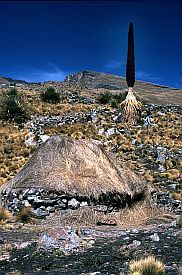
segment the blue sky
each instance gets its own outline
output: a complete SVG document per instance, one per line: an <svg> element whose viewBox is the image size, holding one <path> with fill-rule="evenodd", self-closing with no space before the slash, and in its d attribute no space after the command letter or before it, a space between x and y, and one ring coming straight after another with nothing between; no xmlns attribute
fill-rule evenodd
<svg viewBox="0 0 182 275"><path fill-rule="evenodd" d="M125 69L127 50L127 38L128 28L131 18L134 23L136 67L136 78L147 81L171 86L173 87L182 88L182 19L181 15L182 7L182 0L161 1L133 0L124 1L24 1L0 1L0 75L30 81L63 80L67 74L85 70L91 70L125 76Z"/></svg>

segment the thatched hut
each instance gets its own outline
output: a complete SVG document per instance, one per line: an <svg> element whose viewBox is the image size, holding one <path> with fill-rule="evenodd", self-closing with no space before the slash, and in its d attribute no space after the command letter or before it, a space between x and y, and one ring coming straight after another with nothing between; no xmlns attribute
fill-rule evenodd
<svg viewBox="0 0 182 275"><path fill-rule="evenodd" d="M133 172L126 167L123 167L113 155L108 154L98 142L91 140L74 140L65 136L51 136L45 143L40 146L16 176L5 185L0 188L0 192L4 189L11 190L29 188L41 188L60 191L71 196L80 196L97 199L103 197L108 193L111 198L111 194L120 194L130 199L131 201L144 193L145 185Z"/></svg>

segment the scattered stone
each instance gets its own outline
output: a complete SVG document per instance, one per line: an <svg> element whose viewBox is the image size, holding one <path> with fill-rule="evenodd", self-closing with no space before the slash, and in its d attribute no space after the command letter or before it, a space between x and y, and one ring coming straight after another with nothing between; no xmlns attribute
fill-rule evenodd
<svg viewBox="0 0 182 275"><path fill-rule="evenodd" d="M68 202L68 207L71 209L78 209L80 205L80 202L78 201L74 198L69 201Z"/></svg>
<svg viewBox="0 0 182 275"><path fill-rule="evenodd" d="M80 203L80 207L83 207L88 206L88 202L86 201L84 201Z"/></svg>
<svg viewBox="0 0 182 275"><path fill-rule="evenodd" d="M30 134L32 135L27 139L25 139L25 145L28 147L36 146L38 144L33 140L35 139L35 135L34 134Z"/></svg>
<svg viewBox="0 0 182 275"><path fill-rule="evenodd" d="M50 230L47 232L43 233L43 234L40 238L38 244L39 242L39 248L42 249L46 250L48 249L52 250L53 249L58 249L62 251L64 253L69 253L80 246L80 242L81 240L75 232L74 230L68 227L66 228L54 229Z"/></svg>
<svg viewBox="0 0 182 275"><path fill-rule="evenodd" d="M96 225L99 226L117 226L117 225L116 221L109 220L107 221L97 221Z"/></svg>
<svg viewBox="0 0 182 275"><path fill-rule="evenodd" d="M141 244L141 242L136 240L135 240L130 244L128 246L129 249L134 249L138 248Z"/></svg>
<svg viewBox="0 0 182 275"><path fill-rule="evenodd" d="M49 211L43 210L40 208L35 209L37 210L31 210L32 215L39 219L45 218L49 213L47 212Z"/></svg>
<svg viewBox="0 0 182 275"><path fill-rule="evenodd" d="M157 233L154 233L154 234L150 236L150 239L153 241L158 242L160 239Z"/></svg>
<svg viewBox="0 0 182 275"><path fill-rule="evenodd" d="M40 139L43 144L46 140L48 140L50 136L43 134L45 135L40 135Z"/></svg>

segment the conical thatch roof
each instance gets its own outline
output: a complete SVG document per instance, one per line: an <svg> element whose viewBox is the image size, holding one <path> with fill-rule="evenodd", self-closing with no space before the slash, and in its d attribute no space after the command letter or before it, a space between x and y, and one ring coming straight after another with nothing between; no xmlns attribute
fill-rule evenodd
<svg viewBox="0 0 182 275"><path fill-rule="evenodd" d="M3 187L0 191L5 188L12 189L40 187L47 189L53 189L74 195L87 196L92 195L97 198L100 194L110 192L116 192L128 194L132 197L140 193L144 190L144 185L140 179L131 171L127 167L122 167L114 157L105 152L101 145L94 141L82 140L74 140L68 137L62 136L53 136L40 146L26 164L16 176Z"/></svg>

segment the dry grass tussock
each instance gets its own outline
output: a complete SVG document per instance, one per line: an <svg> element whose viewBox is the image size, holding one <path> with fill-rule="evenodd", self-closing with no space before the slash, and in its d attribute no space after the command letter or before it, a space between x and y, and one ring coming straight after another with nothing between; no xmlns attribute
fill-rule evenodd
<svg viewBox="0 0 182 275"><path fill-rule="evenodd" d="M168 222L173 219L172 215L164 211L163 211L155 206L150 205L148 201L144 201L135 205L131 208L126 208L121 210L117 212L107 213L106 214L97 211L92 208L87 207L80 208L77 210L69 210L62 213L56 217L57 223L67 225L71 224L76 226L94 226L99 222L110 225L115 224L120 228L142 228L148 226L153 226L154 224L158 224L162 222ZM53 219L55 223L55 214L47 218L49 219Z"/></svg>
<svg viewBox="0 0 182 275"><path fill-rule="evenodd" d="M157 224L163 221L163 222L167 222L170 220L172 220L173 216L171 215L166 211L157 207L151 202L147 199L146 200L142 202L137 204L131 208L126 208L121 210L117 215L117 224L122 227L124 227L127 225L133 227L142 227L146 225L155 224Z"/></svg>
<svg viewBox="0 0 182 275"><path fill-rule="evenodd" d="M67 103L62 103L54 104L40 101L40 96L41 92L28 90L18 89L21 95L22 99L25 103L26 109L30 115L62 115L66 113L81 112L83 112L88 111L93 108L96 108L97 104L90 105L86 105L81 103L73 103L75 104ZM5 90L1 89L0 90L0 99L2 98L4 93L5 93Z"/></svg>
<svg viewBox="0 0 182 275"><path fill-rule="evenodd" d="M31 107L30 105L31 113L34 115L63 115L67 113L84 112L88 111L87 112L91 109L96 107L96 105L87 105L80 103L68 104L70 103L62 103L54 104L54 107L53 104L44 102L45 103L40 102L36 102L38 103L34 103Z"/></svg>
<svg viewBox="0 0 182 275"><path fill-rule="evenodd" d="M163 275L165 272L165 268L164 264L160 261L156 259L152 256L149 256L149 257L139 260L131 262L129 266L130 270L130 274L133 275Z"/></svg>
<svg viewBox="0 0 182 275"><path fill-rule="evenodd" d="M11 213L6 209L4 207L0 206L0 224L3 223L4 223L12 217Z"/></svg>
<svg viewBox="0 0 182 275"><path fill-rule="evenodd" d="M24 207L24 209L23 207L19 213L18 211L18 214L16 216L16 221L24 223L28 223L32 221L31 207Z"/></svg>
<svg viewBox="0 0 182 275"><path fill-rule="evenodd" d="M27 148L25 144L25 140L30 134L28 130L24 129L21 131L14 125L7 123L5 123L1 125L0 132L1 139L0 140L0 186L2 185L16 175L17 173L20 169L26 162L35 149L34 147L28 148Z"/></svg>

